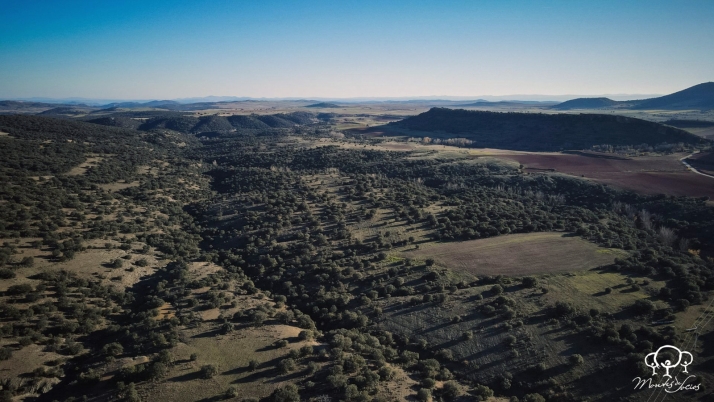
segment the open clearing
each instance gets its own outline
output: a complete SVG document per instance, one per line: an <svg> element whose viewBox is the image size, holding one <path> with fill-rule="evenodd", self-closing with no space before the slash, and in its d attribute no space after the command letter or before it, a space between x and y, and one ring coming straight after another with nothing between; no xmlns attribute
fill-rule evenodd
<svg viewBox="0 0 714 402"><path fill-rule="evenodd" d="M440 265L478 275L505 275L516 276L560 272L570 272L590 269L612 263L616 257L627 256L626 251L603 248L577 237L555 232L540 233L518 234L460 242L453 242L426 246L419 250L405 252L405 256L421 258L431 257Z"/></svg>
<svg viewBox="0 0 714 402"><path fill-rule="evenodd" d="M572 154L551 154L515 153L511 155L499 155L500 158L514 160L524 165L527 171L535 172L552 171L583 177L602 183L625 189L648 194L663 194L698 197L705 196L714 197L714 179L690 172L680 163L679 159L687 154L675 154L660 156L648 156L628 158L603 154L590 153Z"/></svg>
<svg viewBox="0 0 714 402"><path fill-rule="evenodd" d="M90 156L84 162L77 166L71 169L66 175L73 176L82 175L86 173L89 168L95 166L105 158L97 156Z"/></svg>

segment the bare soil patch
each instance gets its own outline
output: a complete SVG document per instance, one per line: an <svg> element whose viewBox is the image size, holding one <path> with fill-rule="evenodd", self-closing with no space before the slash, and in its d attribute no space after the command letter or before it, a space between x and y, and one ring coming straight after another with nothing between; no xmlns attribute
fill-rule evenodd
<svg viewBox="0 0 714 402"><path fill-rule="evenodd" d="M616 257L622 257L627 255L625 251L599 247L578 237L556 232L518 234L461 242L441 243L402 253L409 257L425 258L430 257L440 264L450 268L478 275L502 275L517 276L548 273L587 270L612 263Z"/></svg>
<svg viewBox="0 0 714 402"><path fill-rule="evenodd" d="M66 175L72 176L81 175L85 174L88 168L96 165L103 160L103 157L88 157L84 162L77 166L71 169Z"/></svg>
<svg viewBox="0 0 714 402"><path fill-rule="evenodd" d="M101 188L104 190L114 192L122 190L131 187L135 187L139 185L139 181L135 181L131 182L118 182L106 184L101 184L97 186Z"/></svg>

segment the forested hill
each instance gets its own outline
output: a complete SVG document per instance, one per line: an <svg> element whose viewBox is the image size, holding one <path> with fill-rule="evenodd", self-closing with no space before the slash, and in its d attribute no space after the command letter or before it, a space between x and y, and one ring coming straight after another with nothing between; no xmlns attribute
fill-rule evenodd
<svg viewBox="0 0 714 402"><path fill-rule="evenodd" d="M610 107L615 106L618 102L608 98L600 97L602 98L580 98L574 99L552 106L553 109L563 110L576 109L582 109L599 108Z"/></svg>
<svg viewBox="0 0 714 402"><path fill-rule="evenodd" d="M683 90L678 92L657 98L647 99L637 103L635 109L665 109L669 110L678 109L710 109L714 108L714 82L707 82Z"/></svg>
<svg viewBox="0 0 714 402"><path fill-rule="evenodd" d="M297 112L269 115L248 115L220 116L216 115L196 117L189 114L173 113L162 113L149 114L149 118L141 121L131 117L140 117L133 113L118 113L111 116L88 120L87 122L110 126L138 128L138 130L147 131L158 129L167 129L184 133L198 134L205 133L225 133L234 131L259 130L274 128L290 128L302 125L318 122L316 115L306 112Z"/></svg>
<svg viewBox="0 0 714 402"><path fill-rule="evenodd" d="M705 144L707 141L680 129L629 117L592 114L556 114L504 113L441 108L433 108L427 112L387 125L392 127L428 133L436 137L457 137L472 140L474 146L521 150L532 150L555 151L567 149L588 149L596 145L638 145L642 144L657 145L665 143L684 143L694 145Z"/></svg>

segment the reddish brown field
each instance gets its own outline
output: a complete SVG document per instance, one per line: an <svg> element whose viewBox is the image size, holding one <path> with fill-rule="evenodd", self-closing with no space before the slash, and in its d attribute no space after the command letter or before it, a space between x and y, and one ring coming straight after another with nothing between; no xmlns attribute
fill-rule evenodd
<svg viewBox="0 0 714 402"><path fill-rule="evenodd" d="M682 165L679 159L686 155L680 154L657 156L634 157L630 158L591 153L583 154L526 154L498 155L499 158L513 160L523 164L527 171L533 172L552 171L587 178L604 184L648 194L660 194L692 196L696 197L707 196L714 198L714 178L707 177L690 172Z"/></svg>

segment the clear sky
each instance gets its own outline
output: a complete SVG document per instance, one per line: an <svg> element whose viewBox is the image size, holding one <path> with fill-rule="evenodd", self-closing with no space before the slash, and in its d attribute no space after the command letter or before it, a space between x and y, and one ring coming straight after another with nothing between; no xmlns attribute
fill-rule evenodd
<svg viewBox="0 0 714 402"><path fill-rule="evenodd" d="M342 1L246 1L149 1L64 1L0 0L0 98L25 97L75 97L132 99L167 99L213 95L265 97L397 97L442 95L461 96L526 94L665 94L714 79L714 1L505 1Z"/></svg>

